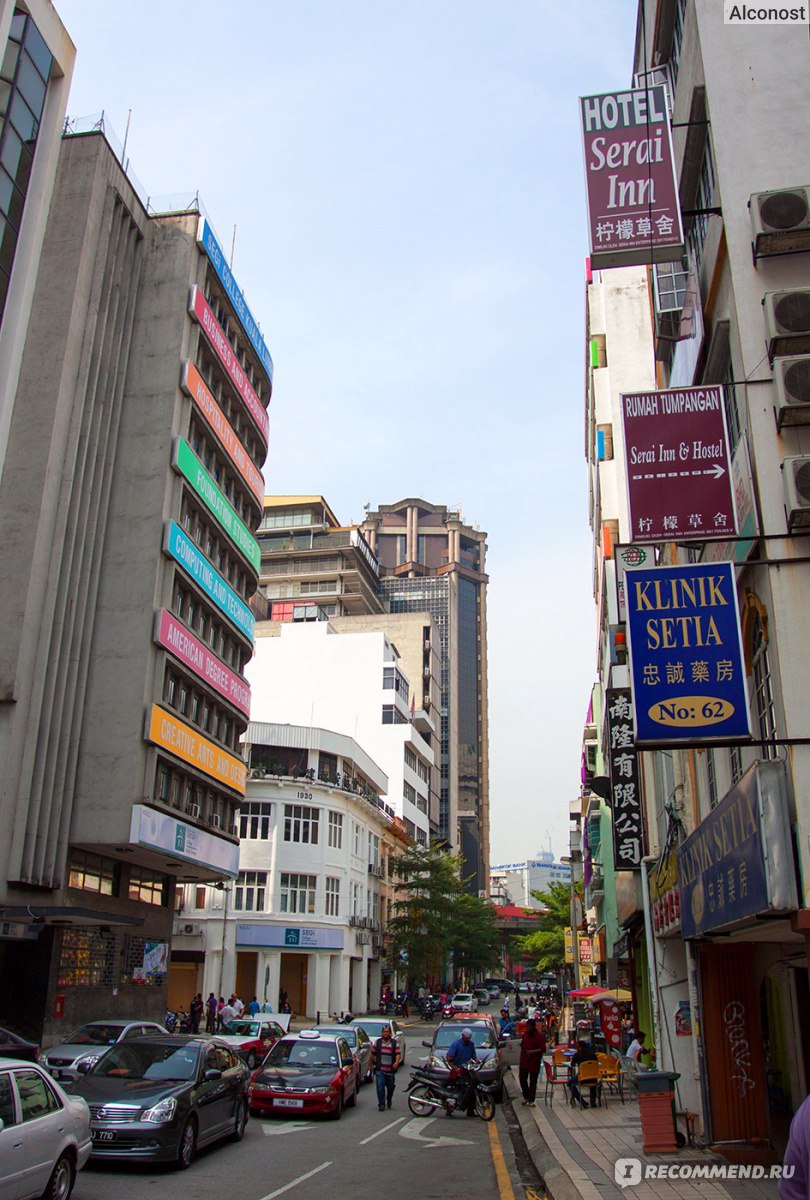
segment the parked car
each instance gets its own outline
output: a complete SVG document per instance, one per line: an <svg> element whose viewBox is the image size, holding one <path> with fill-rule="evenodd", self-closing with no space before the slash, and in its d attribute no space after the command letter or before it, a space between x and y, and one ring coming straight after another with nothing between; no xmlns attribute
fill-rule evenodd
<svg viewBox="0 0 810 1200"><path fill-rule="evenodd" d="M319 1032L332 1035L345 1037L358 1063L360 1082L370 1082L373 1074L372 1065L373 1049L371 1040L366 1032L359 1026L351 1025L347 1026L343 1025L334 1026L321 1025L313 1027Z"/></svg>
<svg viewBox="0 0 810 1200"><path fill-rule="evenodd" d="M442 1081L450 1078L450 1068L446 1061L446 1054L452 1044L461 1034L462 1028L470 1028L478 1059L484 1062L477 1075L478 1079L492 1088L494 1098L499 1102L503 1099L503 1077L505 1069L498 1037L491 1020L485 1017L472 1020L460 1021L458 1017L454 1020L440 1022L431 1039L422 1043L430 1052L424 1065Z"/></svg>
<svg viewBox="0 0 810 1200"><path fill-rule="evenodd" d="M235 1049L245 1061L250 1070L254 1070L264 1058L273 1044L285 1035L286 1030L276 1021L261 1017L234 1019L226 1024L217 1036Z"/></svg>
<svg viewBox="0 0 810 1200"><path fill-rule="evenodd" d="M451 1004L457 1012L466 1013L472 1012L475 1007L475 1001L472 993L456 993L450 1000Z"/></svg>
<svg viewBox="0 0 810 1200"><path fill-rule="evenodd" d="M110 1048L92 1068L82 1065L80 1078L69 1087L71 1092L87 1100L91 1112L92 1159L173 1162L182 1170L193 1162L197 1148L225 1137L241 1141L247 1120L250 1071L235 1050L216 1036L194 1035L161 1035L125 1040Z"/></svg>
<svg viewBox="0 0 810 1200"><path fill-rule="evenodd" d="M69 1200L77 1173L86 1163L91 1151L90 1113L85 1100L67 1094L39 1065L25 1059L0 1059L0 1200L29 1200L34 1197L44 1197L48 1200Z"/></svg>
<svg viewBox="0 0 810 1200"><path fill-rule="evenodd" d="M352 1019L351 1025L358 1026L367 1034L372 1043L381 1037L383 1028L388 1025L399 1048L400 1059L399 1066L404 1065L406 1049L405 1036L403 1028L394 1018L364 1016Z"/></svg>
<svg viewBox="0 0 810 1200"><path fill-rule="evenodd" d="M496 1000L500 998L501 994L501 990L499 986L495 985L490 985L488 989L488 993L491 1000Z"/></svg>
<svg viewBox="0 0 810 1200"><path fill-rule="evenodd" d="M167 1033L164 1027L154 1022L140 1021L109 1020L91 1022L79 1028L64 1042L40 1052L39 1061L55 1078L63 1082L75 1081L79 1076L79 1064L84 1063L92 1067L110 1046L122 1041L144 1036L163 1035Z"/></svg>
<svg viewBox="0 0 810 1200"><path fill-rule="evenodd" d="M7 1029L0 1027L0 1058L7 1058L7 1057L36 1062L40 1049L38 1043L30 1041Z"/></svg>
<svg viewBox="0 0 810 1200"><path fill-rule="evenodd" d="M255 1116L263 1113L307 1116L320 1114L340 1119L344 1108L355 1106L360 1086L360 1077L358 1063L344 1035L327 1033L311 1029L286 1036L275 1044L251 1079L249 1096L250 1110Z"/></svg>

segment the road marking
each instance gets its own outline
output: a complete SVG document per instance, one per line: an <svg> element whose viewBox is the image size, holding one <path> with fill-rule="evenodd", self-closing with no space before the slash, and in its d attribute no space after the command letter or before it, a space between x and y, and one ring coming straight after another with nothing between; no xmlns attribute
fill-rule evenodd
<svg viewBox="0 0 810 1200"><path fill-rule="evenodd" d="M441 1135L437 1137L424 1137L419 1131L435 1121L436 1117L416 1118L411 1120L399 1130L399 1135L411 1140L415 1140L424 1144L426 1148L444 1147L452 1145L472 1145L476 1143L465 1139L450 1137L445 1137Z"/></svg>
<svg viewBox="0 0 810 1200"><path fill-rule="evenodd" d="M487 1123L491 1153L495 1169L499 1192L500 1200L515 1200L514 1193L502 1149L500 1139L495 1120Z"/></svg>
<svg viewBox="0 0 810 1200"><path fill-rule="evenodd" d="M332 1165L333 1164L329 1161L323 1163L319 1166L278 1189L265 1195L261 1200L272 1200L286 1192Z"/></svg>
<svg viewBox="0 0 810 1200"><path fill-rule="evenodd" d="M359 1145L364 1145L375 1139L377 1137L395 1127L407 1118L401 1116L389 1124L381 1128L368 1137L360 1141Z"/></svg>
<svg viewBox="0 0 810 1200"><path fill-rule="evenodd" d="M261 1125L263 1133L268 1136L276 1136L294 1132L309 1131L316 1127L310 1123L296 1122L270 1125L266 1122Z"/></svg>

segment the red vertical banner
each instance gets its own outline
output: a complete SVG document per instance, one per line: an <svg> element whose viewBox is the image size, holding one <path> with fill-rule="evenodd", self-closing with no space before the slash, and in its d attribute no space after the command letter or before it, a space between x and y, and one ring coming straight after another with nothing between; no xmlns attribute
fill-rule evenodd
<svg viewBox="0 0 810 1200"><path fill-rule="evenodd" d="M621 1023L620 1012L617 1001L612 1000L604 1000L599 1002L601 1027L607 1043L610 1047L621 1048Z"/></svg>

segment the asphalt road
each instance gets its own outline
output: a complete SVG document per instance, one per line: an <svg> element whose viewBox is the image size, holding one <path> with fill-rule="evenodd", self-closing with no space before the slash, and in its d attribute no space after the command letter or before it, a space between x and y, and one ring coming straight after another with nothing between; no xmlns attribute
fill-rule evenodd
<svg viewBox="0 0 810 1200"><path fill-rule="evenodd" d="M460 1117L413 1118L404 1093L410 1074L406 1064L399 1073L392 1109L379 1113L373 1084L363 1086L356 1108L345 1110L341 1120L278 1118L251 1118L241 1144L223 1143L201 1151L189 1170L181 1173L171 1168L104 1164L87 1166L77 1179L73 1200L123 1200L131 1196L165 1196L175 1200L272 1200L283 1195L292 1200L323 1200L324 1194L339 1200L415 1200L512 1200L524 1196L505 1113L500 1105L494 1123ZM430 1030L416 1025L408 1030L407 1063L415 1062L427 1052L420 1045Z"/></svg>

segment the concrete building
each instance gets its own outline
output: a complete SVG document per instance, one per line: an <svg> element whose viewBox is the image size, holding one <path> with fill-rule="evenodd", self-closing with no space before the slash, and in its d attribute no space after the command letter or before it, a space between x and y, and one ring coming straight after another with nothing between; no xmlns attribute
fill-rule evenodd
<svg viewBox="0 0 810 1200"><path fill-rule="evenodd" d="M382 631L358 631L349 619L339 633L331 622L301 623L259 623L256 628L256 656L248 669L253 695L253 714L269 721L280 721L284 716L297 725L315 724L355 738L384 770L388 781L386 801L396 816L402 819L407 834L419 845L429 846L431 838L431 803L435 804L435 792L430 792L434 763L430 741L423 736L410 709L411 684L402 670L395 646ZM420 724L430 724L426 714L420 713Z"/></svg>
<svg viewBox="0 0 810 1200"><path fill-rule="evenodd" d="M87 1015L162 1015L176 883L235 878L238 872L238 811L246 786L240 739L247 725L250 697L243 670L251 653L254 619L248 603L258 581L259 551L252 532L260 520L273 362L207 221L196 211L157 215L147 211L102 131L64 137L9 417L0 491L4 520L0 583L4 606L0 653L4 703L0 705L0 818L7 833L0 855L0 912L6 933L0 944L0 1018L25 1013L34 1034L52 1042Z"/></svg>
<svg viewBox="0 0 810 1200"><path fill-rule="evenodd" d="M376 1006L386 972L383 939L391 901L388 859L407 839L402 825L382 799L387 789L387 776L351 737L316 727L250 722L245 738L250 767L246 798L240 813L241 856L239 876L234 882L216 886L185 885L176 916L170 1000L187 1008L194 993L228 995L234 990L247 1003L254 995L277 1008L282 987L287 992L293 1012L328 1019L328 1015L366 1011Z"/></svg>
<svg viewBox="0 0 810 1200"><path fill-rule="evenodd" d="M509 898L503 903L530 909L540 909L544 906L531 893L535 891L547 891L551 883L569 884L571 877L570 864L555 862L553 852L539 850L535 858L521 862L493 865L490 869L490 886L492 895L502 895Z"/></svg>
<svg viewBox="0 0 810 1200"><path fill-rule="evenodd" d="M390 613L429 612L439 627L441 642L440 835L453 845L456 828L466 887L485 896L489 881L489 779L486 573L486 534L464 522L461 513L418 499L407 499L367 513L362 529L380 565L382 593Z"/></svg>

